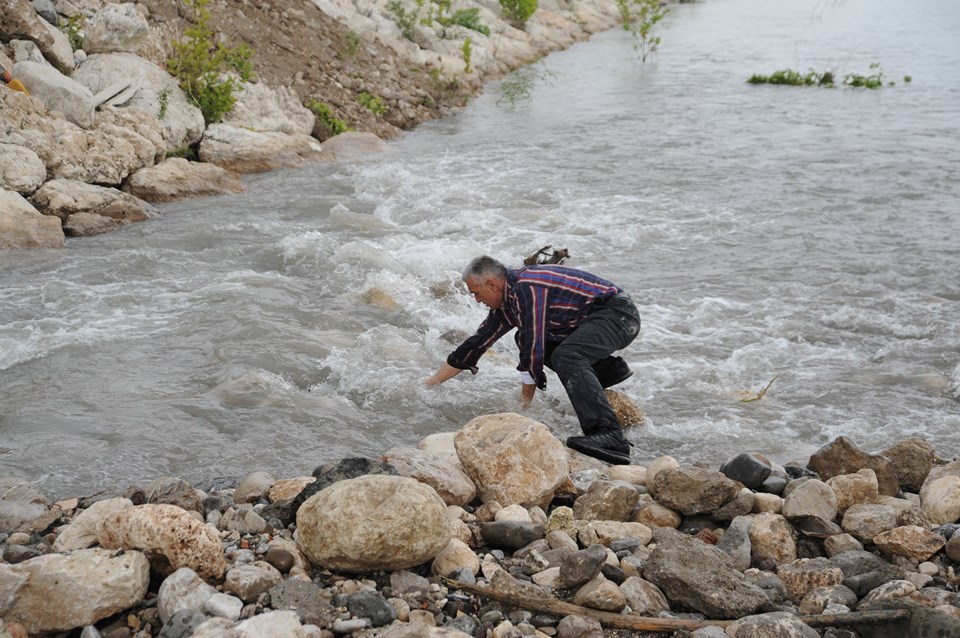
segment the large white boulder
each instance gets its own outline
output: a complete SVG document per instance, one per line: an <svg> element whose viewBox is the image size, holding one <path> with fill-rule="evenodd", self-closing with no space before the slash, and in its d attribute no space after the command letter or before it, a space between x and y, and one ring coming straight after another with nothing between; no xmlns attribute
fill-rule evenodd
<svg viewBox="0 0 960 638"><path fill-rule="evenodd" d="M66 119L83 128L88 129L94 125L95 117L95 102L89 89L79 82L62 74L52 66L29 60L25 60L14 64L13 73L29 91L32 98L42 101L47 108L63 113Z"/></svg>
<svg viewBox="0 0 960 638"><path fill-rule="evenodd" d="M527 506L537 505L546 509L555 492L566 480L568 473L568 455L564 447L545 425L527 417L513 413L477 416L460 429L455 436L456 450L466 472L477 486L480 499L485 502L496 501L503 505L519 504Z"/></svg>
<svg viewBox="0 0 960 638"><path fill-rule="evenodd" d="M357 572L404 569L432 560L449 542L451 535L446 516L446 505L432 488L411 478L388 475L366 475L351 479L338 481L306 500L297 512L297 543L312 562L326 568Z"/></svg>
<svg viewBox="0 0 960 638"><path fill-rule="evenodd" d="M310 135L313 129L315 117L311 111L304 107L295 91L288 87L271 87L261 82L254 84L240 82L240 89L235 93L236 103L232 111L221 122L240 127L248 127L258 131L272 131L291 135L295 134Z"/></svg>
<svg viewBox="0 0 960 638"><path fill-rule="evenodd" d="M42 185L46 178L46 167L35 152L25 147L11 144L0 143L0 188L18 192L24 195L30 195Z"/></svg>
<svg viewBox="0 0 960 638"><path fill-rule="evenodd" d="M88 54L99 53L122 52L137 53L149 34L149 25L145 17L138 12L135 3L123 3L121 4L108 4L85 22L83 48Z"/></svg>
<svg viewBox="0 0 960 638"><path fill-rule="evenodd" d="M302 166L308 161L329 161L333 158L322 150L319 142L309 135L289 135L271 131L261 132L226 124L213 124L206 129L200 145L200 161L213 163L226 169L242 173L264 172L281 168L290 168Z"/></svg>
<svg viewBox="0 0 960 638"><path fill-rule="evenodd" d="M17 192L0 189L0 250L27 248L63 248L65 239L60 220L55 217L42 215L25 199Z"/></svg>
<svg viewBox="0 0 960 638"><path fill-rule="evenodd" d="M97 548L76 551L69 554L50 554L33 558L15 565L0 564L0 618L21 623L30 635L54 632L67 631L93 624L102 619L137 605L143 600L149 586L149 563L143 553L134 551L121 554L103 549Z"/></svg>

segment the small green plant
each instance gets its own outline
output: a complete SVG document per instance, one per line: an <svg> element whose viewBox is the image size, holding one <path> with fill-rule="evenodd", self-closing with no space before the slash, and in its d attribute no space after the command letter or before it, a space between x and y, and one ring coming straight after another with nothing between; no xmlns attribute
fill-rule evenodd
<svg viewBox="0 0 960 638"><path fill-rule="evenodd" d="M464 72L468 74L472 73L471 61L472 57L472 41L470 37L467 37L464 41L461 47L461 50L465 64Z"/></svg>
<svg viewBox="0 0 960 638"><path fill-rule="evenodd" d="M365 91L357 95L357 102L378 116L382 115L386 112L386 108L380 97Z"/></svg>
<svg viewBox="0 0 960 638"><path fill-rule="evenodd" d="M158 119L163 120L167 113L169 105L169 100L171 93L171 89L167 87L157 92L158 112Z"/></svg>
<svg viewBox="0 0 960 638"><path fill-rule="evenodd" d="M659 0L617 0L623 28L635 37L635 47L641 52L641 61L645 63L648 57L657 51L661 42L661 38L653 34L654 28L664 18L668 11Z"/></svg>
<svg viewBox="0 0 960 638"><path fill-rule="evenodd" d="M458 9L449 20L450 24L462 26L466 28L483 34L489 37L491 32L489 27L481 23L479 16L479 7L473 7L468 9Z"/></svg>
<svg viewBox="0 0 960 638"><path fill-rule="evenodd" d="M353 130L342 120L335 116L332 108L327 104L314 99L310 99L304 105L325 125L336 135Z"/></svg>
<svg viewBox="0 0 960 638"><path fill-rule="evenodd" d="M176 77L189 100L201 110L206 123L219 122L236 104L235 92L241 87L236 78L224 73L229 69L235 70L241 78L248 77L252 71L250 61L253 51L248 45L233 46L217 39L210 23L211 14L208 8L209 0L183 0L186 7L195 11L195 21L184 32L184 38L172 42L173 54L167 61L167 70Z"/></svg>
<svg viewBox="0 0 960 638"><path fill-rule="evenodd" d="M524 29L527 21L536 11L538 6L537 0L498 0L504 12L504 17L514 25L518 29Z"/></svg>
<svg viewBox="0 0 960 638"><path fill-rule="evenodd" d="M556 75L544 68L529 64L517 69L501 81L500 86L501 97L497 100L498 105L504 100L514 107L519 103L530 99L534 88L537 82L548 80Z"/></svg>
<svg viewBox="0 0 960 638"><path fill-rule="evenodd" d="M83 28L85 19L80 15L69 18L67 22L60 28L67 37L73 52L83 48L84 38Z"/></svg>
<svg viewBox="0 0 960 638"><path fill-rule="evenodd" d="M415 36L414 29L418 20L418 10L421 3L418 3L416 8L411 11L406 8L402 0L392 0L387 4L387 8L393 16L393 20L399 29L404 38L413 42Z"/></svg>
<svg viewBox="0 0 960 638"><path fill-rule="evenodd" d="M167 151L165 155L166 158L182 158L191 161L197 161L197 151L192 147L187 147L181 147Z"/></svg>
<svg viewBox="0 0 960 638"><path fill-rule="evenodd" d="M912 81L912 76L908 75L905 75L903 78L903 82L906 83L911 83Z"/></svg>
<svg viewBox="0 0 960 638"><path fill-rule="evenodd" d="M878 89L884 85L884 75L879 63L870 63L869 70L873 72L868 75L850 74L844 75L843 84L855 87L873 89ZM891 81L890 85L894 85Z"/></svg>
<svg viewBox="0 0 960 638"><path fill-rule="evenodd" d="M351 29L346 35L344 44L342 50L343 57L350 58L354 58L359 51L359 47L361 40L359 35Z"/></svg>

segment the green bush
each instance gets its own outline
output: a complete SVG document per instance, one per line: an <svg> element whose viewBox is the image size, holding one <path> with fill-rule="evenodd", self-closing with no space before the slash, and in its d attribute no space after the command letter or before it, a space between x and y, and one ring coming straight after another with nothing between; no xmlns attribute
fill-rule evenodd
<svg viewBox="0 0 960 638"><path fill-rule="evenodd" d="M383 104L382 99L380 97L364 91L357 96L357 102L372 112L376 115L382 115L386 112L386 108Z"/></svg>
<svg viewBox="0 0 960 638"><path fill-rule="evenodd" d="M327 104L314 99L310 99L304 105L324 124L336 135L353 130L342 120L336 117L331 107Z"/></svg>
<svg viewBox="0 0 960 638"><path fill-rule="evenodd" d="M73 52L82 49L84 41L83 28L85 19L81 16L75 16L68 19L65 25L61 23L61 30L67 37Z"/></svg>
<svg viewBox="0 0 960 638"><path fill-rule="evenodd" d="M465 27L483 34L489 37L491 32L489 27L480 22L479 13L479 8L474 7L467 9L460 9L456 11L450 19L449 23Z"/></svg>
<svg viewBox="0 0 960 638"><path fill-rule="evenodd" d="M523 29L528 19L534 14L537 9L537 0L499 0L501 6L504 12L504 17L508 19L515 27Z"/></svg>
<svg viewBox="0 0 960 638"><path fill-rule="evenodd" d="M236 79L224 73L232 69L244 80L249 79L252 73L251 58L254 50L244 44L234 47L217 39L210 24L209 0L183 0L185 5L195 11L196 18L194 23L184 31L184 38L172 42L173 54L167 61L167 71L177 78L188 99L202 111L206 124L217 122L233 109L236 103L235 93L241 87Z"/></svg>

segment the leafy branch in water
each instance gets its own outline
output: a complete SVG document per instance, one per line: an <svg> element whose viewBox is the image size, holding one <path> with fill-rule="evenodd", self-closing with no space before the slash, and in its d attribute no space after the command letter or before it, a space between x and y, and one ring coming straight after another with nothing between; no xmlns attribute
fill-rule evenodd
<svg viewBox="0 0 960 638"><path fill-rule="evenodd" d="M814 85L831 87L835 85L836 72L832 71L818 72L812 69L805 73L801 73L792 69L782 69L768 75L754 74L746 81L751 84L766 84L800 86L810 86ZM884 74L878 63L871 63L869 67L869 75L863 75L851 73L844 75L841 83L848 86L872 89L877 89L885 85ZM910 76L904 76L904 82L908 84L911 80ZM889 81L886 86L894 86L895 82Z"/></svg>
<svg viewBox="0 0 960 638"><path fill-rule="evenodd" d="M775 375L758 393L754 394L746 392L743 392L742 395L746 395L740 399L740 402L752 402L761 400L765 395L774 382L778 378Z"/></svg>
<svg viewBox="0 0 960 638"><path fill-rule="evenodd" d="M641 61L645 63L648 57L657 51L661 42L661 38L653 34L653 30L669 11L659 0L617 0L623 28L635 37L635 47L641 52Z"/></svg>
<svg viewBox="0 0 960 638"><path fill-rule="evenodd" d="M497 102L498 104L505 100L514 108L519 102L529 100L535 85L538 81L551 79L555 74L548 70L529 64L517 69L500 82L500 91L501 95Z"/></svg>

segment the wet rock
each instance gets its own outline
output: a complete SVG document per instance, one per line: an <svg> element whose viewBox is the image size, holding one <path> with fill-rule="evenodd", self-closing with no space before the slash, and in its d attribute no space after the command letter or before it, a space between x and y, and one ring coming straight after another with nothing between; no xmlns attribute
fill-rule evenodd
<svg viewBox="0 0 960 638"><path fill-rule="evenodd" d="M644 574L646 579L659 587L670 601L705 614L712 618L737 618L754 613L768 599L762 590L748 581L742 574L731 567L725 553L672 529L660 528L654 534L654 540L657 544L645 565Z"/></svg>
<svg viewBox="0 0 960 638"><path fill-rule="evenodd" d="M824 482L811 478L809 479L800 479L804 482L799 484L785 496L782 513L788 519L811 516L818 517L831 522L837 514L838 506L836 498L831 488Z"/></svg>
<svg viewBox="0 0 960 638"><path fill-rule="evenodd" d="M150 559L152 569L161 575L169 575L181 567L190 567L202 578L208 581L219 580L226 569L226 562L221 549L219 536L214 530L200 522L183 509L174 505L158 504L147 504L119 510L107 516L98 528L98 541L102 547L112 549L136 549L145 552Z"/></svg>
<svg viewBox="0 0 960 638"><path fill-rule="evenodd" d="M477 486L479 498L484 502L495 500L504 505L514 504L548 506L554 494L567 478L568 464L565 448L552 434L546 426L527 417L511 413L478 416L459 430L455 438L456 450L466 472Z"/></svg>
<svg viewBox="0 0 960 638"><path fill-rule="evenodd" d="M60 219L41 214L21 194L0 188L0 250L27 248L63 248L65 239ZM6 525L3 510L10 506L0 503L0 525Z"/></svg>
<svg viewBox="0 0 960 638"><path fill-rule="evenodd" d="M893 529L897 525L895 509L887 505L857 504L849 507L842 518L841 526L843 530L862 542L870 543L877 534Z"/></svg>
<svg viewBox="0 0 960 638"><path fill-rule="evenodd" d="M639 577L634 576L626 579L619 586L626 599L626 603L634 613L646 616L655 616L661 612L670 612L669 602L659 587Z"/></svg>
<svg viewBox="0 0 960 638"><path fill-rule="evenodd" d="M935 525L959 522L960 518L960 477L954 476L946 476L935 480L924 486L921 495L921 503L931 522Z"/></svg>
<svg viewBox="0 0 960 638"><path fill-rule="evenodd" d="M936 454L932 445L927 441L919 437L910 437L896 443L880 453L884 456L889 458L895 470L902 489L915 493L919 492L936 459Z"/></svg>
<svg viewBox="0 0 960 638"><path fill-rule="evenodd" d="M641 408L627 395L619 391L611 389L605 389L605 395L613 410L618 422L622 428L637 426L642 426L645 421L645 414Z"/></svg>
<svg viewBox="0 0 960 638"><path fill-rule="evenodd" d="M320 588L315 583L298 579L289 579L272 587L269 591L272 608L276 610L291 610L296 612L302 623L323 626L331 624L336 615L333 607L320 597Z"/></svg>
<svg viewBox="0 0 960 638"><path fill-rule="evenodd" d="M753 562L757 564L766 561L772 561L773 565L790 562L797 559L797 541L796 532L786 519L780 515L769 513L762 513L754 516L749 531Z"/></svg>
<svg viewBox="0 0 960 638"><path fill-rule="evenodd" d="M23 528L29 529L35 527L34 522L47 517L49 505L46 498L31 487L28 483L12 478L0 479L0 532L11 533Z"/></svg>
<svg viewBox="0 0 960 638"><path fill-rule="evenodd" d="M785 638L819 638L818 632L807 625L795 615L785 612L772 612L746 617L736 621L727 628L727 633L735 638L766 638L770 637Z"/></svg>
<svg viewBox="0 0 960 638"><path fill-rule="evenodd" d="M228 570L223 586L223 591L234 594L246 603L255 602L260 595L282 581L282 574L270 564L264 561L257 561L253 563L235 566Z"/></svg>
<svg viewBox="0 0 960 638"><path fill-rule="evenodd" d="M460 463L454 464L447 460L415 448L393 448L380 457L383 461L395 467L399 475L410 477L433 487L446 504L462 506L473 501L476 496L476 487L471 479L461 468Z"/></svg>
<svg viewBox="0 0 960 638"><path fill-rule="evenodd" d="M778 565L775 572L786 588L792 600L797 604L812 590L819 587L828 587L842 584L844 577L843 571L825 558L817 558L813 559L802 559L789 563Z"/></svg>
<svg viewBox="0 0 960 638"><path fill-rule="evenodd" d="M149 582L149 563L142 553L134 551L117 555L113 552L98 548L78 550L70 554L53 554L37 557L15 565L0 564L0 607L4 621L21 623L29 634L34 634L67 631L93 624L102 619L140 604L146 594Z"/></svg>
<svg viewBox="0 0 960 638"><path fill-rule="evenodd" d="M78 213L93 213L123 223L142 221L150 218L155 215L156 209L149 204L133 196L115 189L85 183L75 179L55 179L47 182L31 197L31 201L42 214L55 216L65 221L72 215ZM147 489L152 491L154 500L149 502L168 503L183 506L176 499L185 498L186 509L195 509L200 512L199 499L193 488L179 479L166 477L155 480Z"/></svg>
<svg viewBox="0 0 960 638"><path fill-rule="evenodd" d="M887 555L904 556L921 561L927 560L945 545L945 540L942 536L918 526L902 526L876 535L873 540L878 549Z"/></svg>
<svg viewBox="0 0 960 638"><path fill-rule="evenodd" d="M826 481L838 475L855 473L862 469L871 469L876 473L879 493L884 495L897 496L900 490L900 486L893 463L885 456L867 453L860 449L850 440L841 436L820 449L809 458L808 468L818 473L822 480Z"/></svg>
<svg viewBox="0 0 960 638"><path fill-rule="evenodd" d="M483 523L481 527L481 532L484 542L490 546L508 551L515 551L545 536L544 526L533 523L525 523L509 521Z"/></svg>
<svg viewBox="0 0 960 638"><path fill-rule="evenodd" d="M876 503L880 494L876 475L872 469L862 469L853 474L842 474L829 479L827 483L836 495L838 512L842 514L852 505L866 503Z"/></svg>
<svg viewBox="0 0 960 638"><path fill-rule="evenodd" d="M332 156L322 150L319 142L308 134L291 135L270 131L261 132L226 124L212 124L206 128L199 149L200 160L214 164L228 170L240 173L253 173L304 166L307 162L332 161Z"/></svg>
<svg viewBox="0 0 960 638"><path fill-rule="evenodd" d="M65 552L77 549L85 549L97 544L97 527L101 521L114 512L129 507L133 507L133 502L125 498L112 498L102 501L98 501L78 514L68 526L62 531L53 544L54 551Z"/></svg>
<svg viewBox="0 0 960 638"><path fill-rule="evenodd" d="M258 471L250 474L243 478L235 490L233 495L234 501L237 505L256 502L267 497L270 490L277 481L269 472Z"/></svg>
<svg viewBox="0 0 960 638"><path fill-rule="evenodd" d="M387 144L374 134L366 132L350 131L335 136L323 142L323 149L335 157L337 162L353 162L371 157L384 151L388 148ZM468 335L464 335L463 338L457 337L453 345L459 345Z"/></svg>
<svg viewBox="0 0 960 638"><path fill-rule="evenodd" d="M595 481L585 493L576 500L573 509L574 518L588 520L599 520L626 521L629 517L640 498L640 494L633 485L624 481Z"/></svg>
<svg viewBox="0 0 960 638"><path fill-rule="evenodd" d="M652 491L659 502L685 515L712 512L737 497L740 489L736 483L719 472L695 467L679 467L658 472L653 480L654 489Z"/></svg>
<svg viewBox="0 0 960 638"><path fill-rule="evenodd" d="M369 475L338 482L307 500L297 513L298 544L311 561L327 568L358 572L404 568L420 564L435 557L449 542L451 535L446 520L446 506L433 489L410 478L382 475Z"/></svg>
<svg viewBox="0 0 960 638"><path fill-rule="evenodd" d="M772 469L768 461L757 455L748 453L742 453L727 461L721 466L719 471L729 478L742 484L748 488L753 489L759 487L770 475Z"/></svg>

